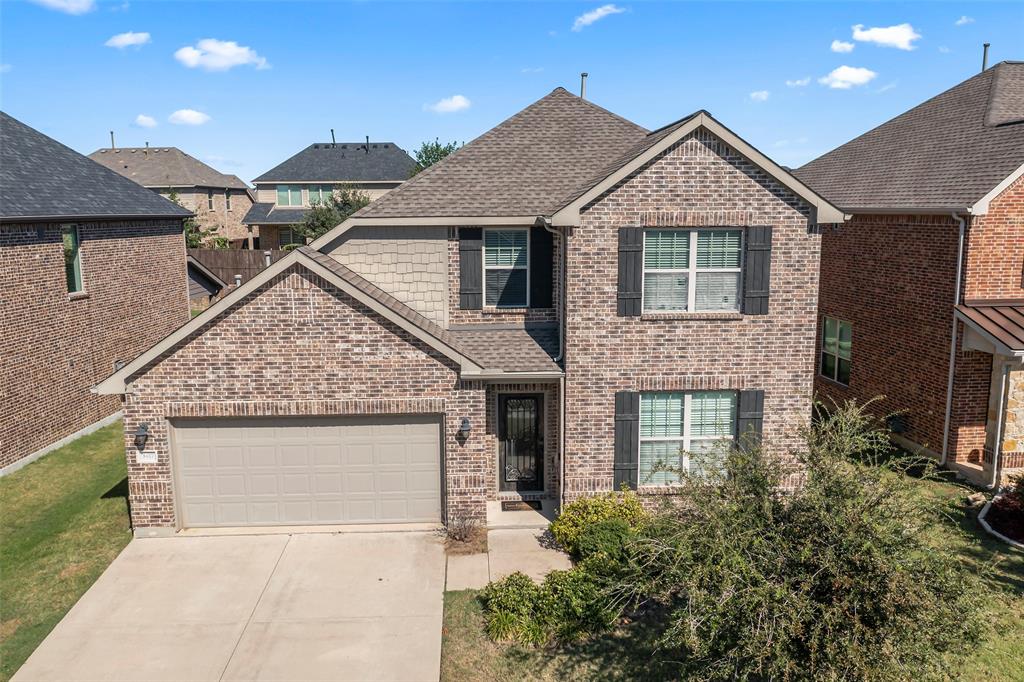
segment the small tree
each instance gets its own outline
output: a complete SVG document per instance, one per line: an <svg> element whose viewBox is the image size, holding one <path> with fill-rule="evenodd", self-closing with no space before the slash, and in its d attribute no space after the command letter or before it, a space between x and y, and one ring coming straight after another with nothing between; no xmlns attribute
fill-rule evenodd
<svg viewBox="0 0 1024 682"><path fill-rule="evenodd" d="M442 160L460 148L463 145L454 141L444 144L440 143L436 137L434 142L426 141L422 143L420 148L414 152L416 163L411 175L414 176L426 168Z"/></svg>
<svg viewBox="0 0 1024 682"><path fill-rule="evenodd" d="M217 235L217 228L203 229L194 216L190 216L184 220L184 234L187 248L207 248L224 249L229 248L230 243L227 238ZM167 198L182 207L186 208L181 202L178 193L172 190Z"/></svg>
<svg viewBox="0 0 1024 682"><path fill-rule="evenodd" d="M342 186L335 189L326 200L312 200L310 209L301 222L295 225L295 229L309 240L315 240L341 223L356 211L370 203L371 200L368 195L351 186Z"/></svg>

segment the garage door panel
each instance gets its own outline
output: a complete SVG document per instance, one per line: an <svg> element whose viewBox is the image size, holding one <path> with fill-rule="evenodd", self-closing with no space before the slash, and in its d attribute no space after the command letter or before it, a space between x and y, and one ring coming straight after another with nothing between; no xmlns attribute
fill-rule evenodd
<svg viewBox="0 0 1024 682"><path fill-rule="evenodd" d="M440 521L440 426L437 418L396 416L347 418L273 418L182 420L174 422L175 463L184 526L247 525L430 521Z"/></svg>

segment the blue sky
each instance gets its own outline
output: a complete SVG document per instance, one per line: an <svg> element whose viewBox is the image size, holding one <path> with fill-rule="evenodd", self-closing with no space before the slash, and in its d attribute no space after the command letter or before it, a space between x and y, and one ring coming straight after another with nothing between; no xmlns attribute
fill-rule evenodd
<svg viewBox="0 0 1024 682"><path fill-rule="evenodd" d="M114 129L119 146L177 146L214 166L249 181L312 142L328 140L332 126L339 140L393 141L409 151L428 139L468 141L560 85L577 93L580 71L589 71L588 99L653 130L702 107L781 164L800 165L979 71L982 42L991 42L990 62L1024 58L1024 9L1020 3L603 2L512 3L430 2L169 2L130 0L2 0L0 12L0 106L10 114L85 154L109 143L108 131Z"/></svg>

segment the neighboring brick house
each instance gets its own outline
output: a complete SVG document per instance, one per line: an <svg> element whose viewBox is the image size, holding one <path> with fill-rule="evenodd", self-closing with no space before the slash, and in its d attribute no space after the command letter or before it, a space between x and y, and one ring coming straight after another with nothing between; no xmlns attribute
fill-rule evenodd
<svg viewBox="0 0 1024 682"><path fill-rule="evenodd" d="M1024 124L1024 62L1002 62L798 169L795 174L853 217L823 236L819 376L815 386L825 401L882 397L872 408L881 416L900 413L890 420L904 446L923 450L978 482L991 483L998 468L1005 475L1024 465Z"/></svg>
<svg viewBox="0 0 1024 682"><path fill-rule="evenodd" d="M233 248L254 248L254 237L250 228L242 220L255 201L255 192L237 176L224 174L175 147L149 147L140 148L103 148L90 154L89 158L166 197L172 198L194 213L196 222L203 230L216 230L216 236L227 238Z"/></svg>
<svg viewBox="0 0 1024 682"><path fill-rule="evenodd" d="M92 386L186 321L189 317L182 221L189 212L92 161L0 111L0 307L0 341L0 474L22 467L61 442L108 420L122 408L118 398L89 392Z"/></svg>
<svg viewBox="0 0 1024 682"><path fill-rule="evenodd" d="M257 202L249 211L243 221L259 234L259 248L272 250L306 242L293 227L306 215L312 202L324 200L337 187L344 186L356 189L375 201L411 178L417 163L403 150L391 142L371 143L367 137L366 143L314 143L254 180Z"/></svg>
<svg viewBox="0 0 1024 682"><path fill-rule="evenodd" d="M181 527L484 520L500 500L540 500L547 508L582 495L629 485L651 495L671 492L675 474L661 466L696 468L699 457L750 431L776 453L788 453L811 414L821 225L843 220L842 213L702 111L653 133L558 88L306 246L295 249L102 383L98 391L125 396L130 502L137 534L164 534Z"/></svg>

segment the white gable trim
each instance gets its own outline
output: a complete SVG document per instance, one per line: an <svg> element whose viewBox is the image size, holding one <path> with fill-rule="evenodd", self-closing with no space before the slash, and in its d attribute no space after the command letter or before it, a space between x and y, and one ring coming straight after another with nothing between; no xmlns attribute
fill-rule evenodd
<svg viewBox="0 0 1024 682"><path fill-rule="evenodd" d="M105 395L123 394L128 391L127 379L151 362L228 309L247 295L262 286L294 264L299 263L312 272L320 276L393 323L459 364L461 369L471 373L479 373L483 368L457 350L388 308L374 298L349 283L305 254L296 250L267 268L173 332L119 370L92 388L94 393Z"/></svg>
<svg viewBox="0 0 1024 682"><path fill-rule="evenodd" d="M990 203L1004 191L1008 187L1024 175L1024 164L1022 164L981 199L968 209L972 215L984 215L988 212Z"/></svg>
<svg viewBox="0 0 1024 682"><path fill-rule="evenodd" d="M846 220L844 212L831 204L774 162L702 111L652 147L633 159L552 216L552 223L557 226L579 226L581 209L693 131L701 126L738 151L745 157L814 207L816 211L815 223L840 223Z"/></svg>

